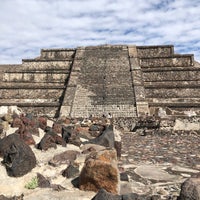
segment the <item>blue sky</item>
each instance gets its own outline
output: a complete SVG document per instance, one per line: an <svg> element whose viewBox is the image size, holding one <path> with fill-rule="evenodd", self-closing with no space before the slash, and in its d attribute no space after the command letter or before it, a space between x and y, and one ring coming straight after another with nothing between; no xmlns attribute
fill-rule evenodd
<svg viewBox="0 0 200 200"><path fill-rule="evenodd" d="M200 0L103 0L9 0L1 0L0 5L1 9L0 16L0 63L3 64L21 63L21 59L26 58L33 58L39 56L41 48L67 48L81 46L105 44L124 44L147 45L151 45L174 44L176 53L193 53L196 60L200 61Z"/></svg>

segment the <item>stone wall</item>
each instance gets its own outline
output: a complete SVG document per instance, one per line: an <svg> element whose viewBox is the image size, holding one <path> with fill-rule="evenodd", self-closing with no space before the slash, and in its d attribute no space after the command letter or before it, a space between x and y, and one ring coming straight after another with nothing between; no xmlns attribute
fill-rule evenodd
<svg viewBox="0 0 200 200"><path fill-rule="evenodd" d="M73 60L75 50L71 49L59 49L51 50L45 49L47 50L41 50L41 56L37 58L33 59L26 59L22 60L22 64L20 65L6 67L0 66L1 73L0 90L0 105L16 105L21 107L24 111L33 113L37 115L45 115L47 114L53 117L59 115L59 110L62 102L69 77L71 71L71 67Z"/></svg>

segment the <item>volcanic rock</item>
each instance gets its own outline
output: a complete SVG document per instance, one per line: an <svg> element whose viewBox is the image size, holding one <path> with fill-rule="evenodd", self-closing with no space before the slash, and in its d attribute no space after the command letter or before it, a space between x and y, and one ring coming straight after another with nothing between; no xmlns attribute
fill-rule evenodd
<svg viewBox="0 0 200 200"><path fill-rule="evenodd" d="M117 166L117 157L116 152L113 148L112 150L104 150L97 152L91 153L86 159L79 178L79 188L82 190L96 191L96 193L99 189L104 188L105 190L114 194L117 194L119 191L119 174Z"/></svg>
<svg viewBox="0 0 200 200"><path fill-rule="evenodd" d="M24 142L20 139L19 135L15 134L12 134L0 140L0 152L3 156L3 160L2 162L6 167L7 172L9 176L19 177L24 175L31 171L36 165L36 159L34 154L30 147Z"/></svg>

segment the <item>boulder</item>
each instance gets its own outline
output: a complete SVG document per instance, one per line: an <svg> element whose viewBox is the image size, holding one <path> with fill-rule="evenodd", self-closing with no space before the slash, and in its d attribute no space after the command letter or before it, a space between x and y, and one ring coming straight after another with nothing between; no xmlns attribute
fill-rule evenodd
<svg viewBox="0 0 200 200"><path fill-rule="evenodd" d="M23 122L22 121L19 117L15 117L12 122L11 125L11 127L16 128L16 127L20 127L21 126Z"/></svg>
<svg viewBox="0 0 200 200"><path fill-rule="evenodd" d="M92 143L100 145L107 147L114 148L114 143L115 139L114 136L113 125L108 125L101 135L97 137L94 139L90 140L90 143Z"/></svg>
<svg viewBox="0 0 200 200"><path fill-rule="evenodd" d="M47 118L42 116L41 115L38 119L39 127L40 128L43 130L45 130L47 126Z"/></svg>
<svg viewBox="0 0 200 200"><path fill-rule="evenodd" d="M122 200L122 197L119 195L113 195L113 194L108 192L104 189L100 189L96 195L91 199L94 200Z"/></svg>
<svg viewBox="0 0 200 200"><path fill-rule="evenodd" d="M62 124L60 123L55 123L57 122L53 123L52 130L53 128L53 131L59 134L62 134Z"/></svg>
<svg viewBox="0 0 200 200"><path fill-rule="evenodd" d="M74 178L79 175L79 167L75 165L71 164L62 172L62 175L67 178Z"/></svg>
<svg viewBox="0 0 200 200"><path fill-rule="evenodd" d="M49 180L45 178L42 174L38 173L37 173L38 187L43 188L50 188L51 186L51 184Z"/></svg>
<svg viewBox="0 0 200 200"><path fill-rule="evenodd" d="M80 138L79 133L75 128L70 126L66 127L64 126L62 129L62 137L66 143L72 144L78 146L82 145L81 144L81 142Z"/></svg>
<svg viewBox="0 0 200 200"><path fill-rule="evenodd" d="M102 188L111 193L116 194L119 192L119 173L117 165L117 157L116 152L113 148L112 150L104 150L97 152L92 153L86 158L85 163L80 174L79 179L79 188L82 190L86 190L98 192L97 191Z"/></svg>
<svg viewBox="0 0 200 200"><path fill-rule="evenodd" d="M68 150L64 152L56 155L49 161L49 164L55 167L60 166L62 164L66 164L68 165L76 159L78 154L81 154L77 151L72 150Z"/></svg>
<svg viewBox="0 0 200 200"><path fill-rule="evenodd" d="M30 147L22 140L20 138L18 134L12 134L0 140L0 152L3 156L3 160L2 162L6 167L7 172L9 176L19 177L24 175L31 171L36 165L36 159L34 154Z"/></svg>
<svg viewBox="0 0 200 200"><path fill-rule="evenodd" d="M45 130L46 133L41 140L37 146L38 149L45 150L49 150L47 149L52 147L55 148L57 147L56 144L59 144L63 146L64 148L66 145L66 143L61 136L60 136L56 133L54 132L52 128L47 126Z"/></svg>
<svg viewBox="0 0 200 200"><path fill-rule="evenodd" d="M22 122L20 126L18 129L18 130L15 131L15 133L19 134L20 138L21 139L28 145L34 145L35 143L35 142L31 133L32 132L31 130L32 128L28 126L25 126Z"/></svg>
<svg viewBox="0 0 200 200"><path fill-rule="evenodd" d="M180 195L178 198L178 200L200 200L200 178L190 178L188 179L184 182L183 183L181 186L181 190Z"/></svg>
<svg viewBox="0 0 200 200"><path fill-rule="evenodd" d="M46 133L41 140L37 145L37 148L41 150L46 150L44 151L49 150L47 149L54 147L52 148L57 148L55 139L50 135Z"/></svg>

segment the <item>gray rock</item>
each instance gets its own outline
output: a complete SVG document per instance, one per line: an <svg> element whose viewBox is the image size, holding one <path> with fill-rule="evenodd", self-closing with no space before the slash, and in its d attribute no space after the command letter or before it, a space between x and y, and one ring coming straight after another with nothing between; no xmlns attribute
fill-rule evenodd
<svg viewBox="0 0 200 200"><path fill-rule="evenodd" d="M104 189L100 189L96 195L91 199L94 200L122 200L122 199L120 195L113 195L113 194L108 192Z"/></svg>
<svg viewBox="0 0 200 200"><path fill-rule="evenodd" d="M114 135L113 126L111 125L107 126L106 128L101 135L96 138L92 140L90 140L90 142L96 144L101 145L107 147L114 148L114 140L115 142Z"/></svg>
<svg viewBox="0 0 200 200"><path fill-rule="evenodd" d="M79 170L78 166L76 166L71 164L63 171L62 175L67 178L73 178L79 175Z"/></svg>
<svg viewBox="0 0 200 200"><path fill-rule="evenodd" d="M191 178L187 179L181 186L181 188L180 197L179 195L178 200L200 200L200 178Z"/></svg>

